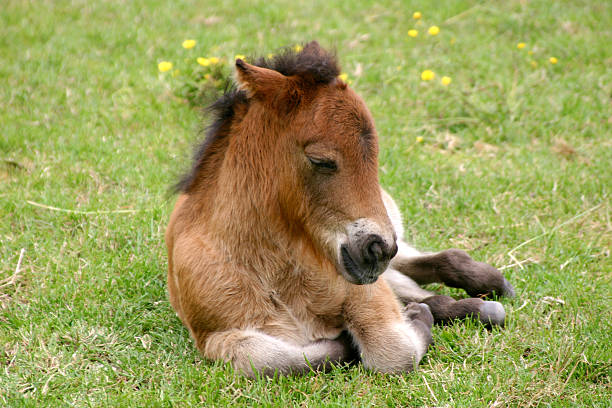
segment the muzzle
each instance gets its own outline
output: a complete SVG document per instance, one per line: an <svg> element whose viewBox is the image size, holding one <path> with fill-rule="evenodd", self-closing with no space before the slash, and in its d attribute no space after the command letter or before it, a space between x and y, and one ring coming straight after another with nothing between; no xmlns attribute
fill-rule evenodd
<svg viewBox="0 0 612 408"><path fill-rule="evenodd" d="M388 233L386 238L380 227L375 223L366 219L361 219L349 224L347 231L347 241L341 244L339 250L339 265L343 275L349 282L356 284L369 284L375 282L378 278L387 268L390 261L396 254L398 249L394 232Z"/></svg>

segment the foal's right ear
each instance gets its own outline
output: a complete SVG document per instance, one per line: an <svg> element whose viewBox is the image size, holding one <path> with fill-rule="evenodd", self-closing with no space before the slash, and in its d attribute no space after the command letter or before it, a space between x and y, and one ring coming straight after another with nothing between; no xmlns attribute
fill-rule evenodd
<svg viewBox="0 0 612 408"><path fill-rule="evenodd" d="M246 90L249 97L256 97L263 98L277 94L281 91L285 90L288 83L288 78L277 71L255 66L247 63L241 59L236 59L236 68L237 80L239 88Z"/></svg>

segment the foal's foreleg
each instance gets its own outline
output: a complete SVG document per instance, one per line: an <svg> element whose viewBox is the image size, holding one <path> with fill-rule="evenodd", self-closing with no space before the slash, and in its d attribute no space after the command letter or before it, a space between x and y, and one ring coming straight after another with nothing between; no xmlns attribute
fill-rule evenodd
<svg viewBox="0 0 612 408"><path fill-rule="evenodd" d="M344 310L347 327L359 349L361 360L365 367L382 372L405 372L414 370L432 342L431 331L433 320L431 313L426 305L411 303L403 308L393 294L388 286L382 279L373 284L361 286L353 286L347 303Z"/></svg>
<svg viewBox="0 0 612 408"><path fill-rule="evenodd" d="M431 254L422 254L410 247L405 242L398 242L399 249L398 254L391 260L391 267L414 280L419 284L426 284L436 282L442 283L450 287L463 288L470 296L474 297L493 294L513 297L515 293L512 286L497 269L485 263L474 261L466 252L456 249L451 249Z"/></svg>
<svg viewBox="0 0 612 408"><path fill-rule="evenodd" d="M332 367L329 363L340 363L347 362L351 356L350 346L345 341L323 339L304 346L296 345L255 330L232 330L212 333L203 340L203 346L198 340L198 345L204 356L212 360L223 360L231 363L235 370L240 371L252 378L258 373L270 376L277 372L281 374L301 374L311 369L322 370Z"/></svg>

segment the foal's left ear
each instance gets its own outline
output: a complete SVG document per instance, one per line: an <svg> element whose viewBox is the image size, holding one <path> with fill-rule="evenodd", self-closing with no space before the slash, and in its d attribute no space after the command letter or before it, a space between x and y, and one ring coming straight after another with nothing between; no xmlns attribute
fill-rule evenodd
<svg viewBox="0 0 612 408"><path fill-rule="evenodd" d="M247 63L241 59L236 59L236 71L239 88L246 90L249 97L256 97L265 98L286 89L288 82L288 78L280 73L276 71L265 68L255 66Z"/></svg>

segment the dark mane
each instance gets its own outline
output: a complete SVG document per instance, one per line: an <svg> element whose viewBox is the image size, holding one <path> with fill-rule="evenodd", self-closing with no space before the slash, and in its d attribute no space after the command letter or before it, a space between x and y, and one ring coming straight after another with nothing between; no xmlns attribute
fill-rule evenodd
<svg viewBox="0 0 612 408"><path fill-rule="evenodd" d="M235 85L228 80L228 85L221 96L204 111L212 117L211 123L206 129L204 140L198 144L194 150L193 164L190 170L183 175L173 188L174 193L187 193L193 186L199 172L203 167L211 153L213 144L223 140L229 136L229 127L234 117L236 105L248 104L246 92L237 89ZM301 76L319 84L326 84L332 82L341 72L337 62L335 54L321 49L316 42L311 42L303 47L299 52L289 46L270 58L261 58L255 59L253 65L277 71L286 76Z"/></svg>
<svg viewBox="0 0 612 408"><path fill-rule="evenodd" d="M286 76L292 76L296 75L310 78L317 83L328 83L332 81L341 73L334 53L331 53L319 48L317 43L306 44L300 52L296 52L293 48L286 48L280 53L269 59L262 58L256 59L254 65L265 68L271 69L277 71Z"/></svg>

